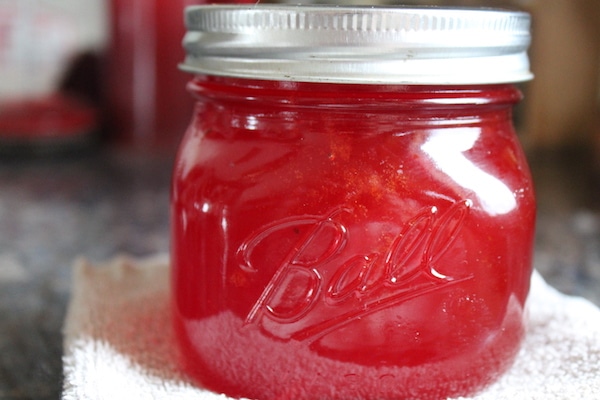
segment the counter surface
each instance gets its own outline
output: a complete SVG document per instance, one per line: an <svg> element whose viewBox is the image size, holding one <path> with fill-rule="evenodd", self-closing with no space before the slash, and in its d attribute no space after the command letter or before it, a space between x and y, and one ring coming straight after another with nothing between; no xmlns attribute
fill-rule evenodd
<svg viewBox="0 0 600 400"><path fill-rule="evenodd" d="M0 399L60 399L62 383L62 326L69 298L71 265L78 256L84 256L93 261L103 261L121 253L142 256L169 251L168 215L169 189L172 161L169 157L145 157L107 151L100 151L91 154L40 160L0 160ZM600 305L600 202L593 202L600 181L591 173L592 169L578 157L538 155L530 157L538 199L538 226L536 243L535 266L550 283L565 293L583 296Z"/></svg>

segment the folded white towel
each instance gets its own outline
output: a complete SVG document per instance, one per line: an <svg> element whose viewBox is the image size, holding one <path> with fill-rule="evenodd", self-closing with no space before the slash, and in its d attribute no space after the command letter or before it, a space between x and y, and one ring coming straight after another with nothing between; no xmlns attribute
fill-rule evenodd
<svg viewBox="0 0 600 400"><path fill-rule="evenodd" d="M168 259L164 254L141 261L120 257L101 265L94 265L82 259L77 261L74 268L72 297L68 311L64 331L64 384L63 399L203 399L228 399L223 395L215 394L192 383L178 367L177 357L170 321ZM567 296L558 292L544 282L538 273L534 273L529 303L528 335L513 368L496 383L473 398L478 400L565 399L600 399L600 309L584 299Z"/></svg>

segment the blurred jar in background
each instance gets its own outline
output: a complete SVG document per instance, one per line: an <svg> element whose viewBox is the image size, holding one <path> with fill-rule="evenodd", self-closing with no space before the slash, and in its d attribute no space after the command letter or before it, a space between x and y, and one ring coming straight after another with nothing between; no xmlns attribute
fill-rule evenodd
<svg viewBox="0 0 600 400"><path fill-rule="evenodd" d="M182 62L185 55L181 45L185 30L183 19L185 6L208 3L204 0L110 0L110 38L109 42L106 83L108 106L108 127L111 139L121 145L135 150L168 153L174 153L183 132L188 125L193 105L193 101L185 90L188 77L178 69L178 64ZM216 1L216 3L227 3L227 1ZM242 0L238 2L254 3Z"/></svg>
<svg viewBox="0 0 600 400"><path fill-rule="evenodd" d="M104 6L103 0L0 0L0 149L4 154L11 153L20 154L24 151L47 152L83 144L89 144L98 126L98 103L97 56L105 43L106 37Z"/></svg>

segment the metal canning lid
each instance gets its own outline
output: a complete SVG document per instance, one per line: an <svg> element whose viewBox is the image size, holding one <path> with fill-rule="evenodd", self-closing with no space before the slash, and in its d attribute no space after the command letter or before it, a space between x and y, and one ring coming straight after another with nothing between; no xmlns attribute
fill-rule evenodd
<svg viewBox="0 0 600 400"><path fill-rule="evenodd" d="M250 6L196 6L187 8L185 16L187 31L183 43L187 56L181 68L190 73L259 79L316 82L402 84L487 84L525 81L532 78L527 52L530 41L530 15L524 12L490 9L443 8L433 7L390 7L254 5Z"/></svg>

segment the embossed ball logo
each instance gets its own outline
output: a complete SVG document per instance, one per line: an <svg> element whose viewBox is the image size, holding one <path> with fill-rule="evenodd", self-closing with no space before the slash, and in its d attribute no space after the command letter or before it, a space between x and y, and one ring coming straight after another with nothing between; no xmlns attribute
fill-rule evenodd
<svg viewBox="0 0 600 400"><path fill-rule="evenodd" d="M348 244L350 231L343 221L343 215L352 213L351 209L337 208L325 215L303 216L284 219L263 227L247 238L239 248L237 254L240 267L248 274L258 274L262 266L254 264L254 252L260 246L286 230L295 229L302 233L283 258L270 280L246 316L245 324L260 324L264 331L281 339L298 339L319 338L358 319L404 302L444 286L456 284L472 278L470 274L459 276L448 276L441 272L439 266L444 264L444 256L455 244L466 219L472 207L472 200L457 201L442 211L434 206L424 208L406 222L397 236L393 238L385 248L354 255Z"/></svg>

